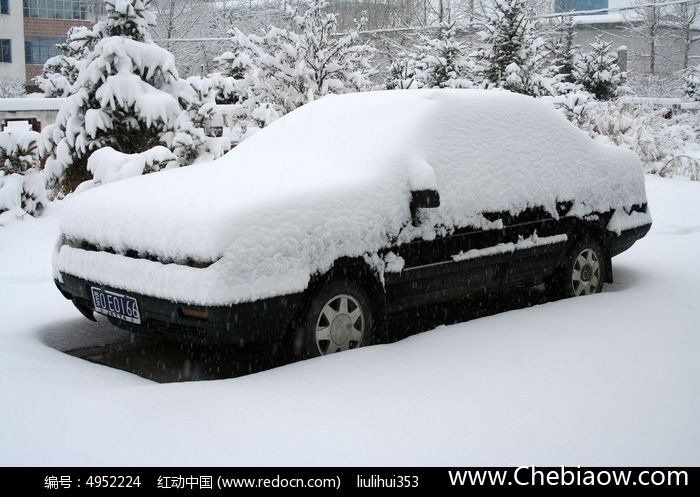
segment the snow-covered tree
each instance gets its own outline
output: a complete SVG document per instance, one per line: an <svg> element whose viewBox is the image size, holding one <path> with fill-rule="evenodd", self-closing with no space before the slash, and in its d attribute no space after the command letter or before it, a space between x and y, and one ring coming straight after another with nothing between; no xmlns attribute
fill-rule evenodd
<svg viewBox="0 0 700 497"><path fill-rule="evenodd" d="M95 38L91 29L84 26L77 26L71 28L68 32L66 40L56 46L59 54L47 60L43 67L42 74L36 77L35 81L46 97L66 97L72 93L72 87L75 82L87 56L93 47Z"/></svg>
<svg viewBox="0 0 700 497"><path fill-rule="evenodd" d="M387 74L385 78L385 85L387 89L402 89L417 88L418 84L416 80L415 53L403 51L392 57Z"/></svg>
<svg viewBox="0 0 700 497"><path fill-rule="evenodd" d="M24 129L13 127L0 132L0 216L9 211L18 218L25 214L36 215L40 214L47 202L44 175L39 171L40 161L38 150L39 133L33 131L28 127Z"/></svg>
<svg viewBox="0 0 700 497"><path fill-rule="evenodd" d="M646 0L633 0L632 3L633 10L623 12L623 17L626 22L625 29L630 32L630 36L642 41L644 59L648 60L648 70L651 75L657 73L659 59L665 55L665 51L662 46L663 43L669 34L669 30L663 28L668 25L668 18L665 6L655 4ZM660 4L663 2L656 2Z"/></svg>
<svg viewBox="0 0 700 497"><path fill-rule="evenodd" d="M232 46L215 60L218 66L218 71L207 76L212 82L212 86L215 91L215 98L217 103L226 104L232 104L241 103L246 97L248 80L246 78L248 72L251 68L251 62L250 55L238 42L237 37L231 39Z"/></svg>
<svg viewBox="0 0 700 497"><path fill-rule="evenodd" d="M551 38L547 44L549 65L545 72L555 81L552 84L557 94L565 94L579 89L575 82L575 73L577 65L580 63L580 47L574 43L575 32L573 20L569 17L564 20L557 30L558 35Z"/></svg>
<svg viewBox="0 0 700 497"><path fill-rule="evenodd" d="M700 66L691 66L683 72L684 94L687 98L697 101L700 101Z"/></svg>
<svg viewBox="0 0 700 497"><path fill-rule="evenodd" d="M445 23L440 26L438 38L427 39L417 50L417 59L414 64L415 79L419 88L471 88L473 84L472 78L473 64L464 52L460 43L456 40L454 23Z"/></svg>
<svg viewBox="0 0 700 497"><path fill-rule="evenodd" d="M474 86L473 81L474 63L464 51L461 43L456 39L454 23L444 23L440 25L437 37L433 38L423 36L420 41L410 50L400 52L393 57L385 81L385 86L389 89L428 88L470 88Z"/></svg>
<svg viewBox="0 0 700 497"><path fill-rule="evenodd" d="M46 163L46 172L51 185L63 191L70 191L81 182L91 178L86 166L89 153L108 146L124 154L142 153L155 146L165 145L177 154L177 165L188 164L200 146L179 100L183 92L190 92L192 88L179 78L172 55L151 41L148 30L156 20L149 8L150 0L105 0L107 18L93 26L91 35L96 42L83 63L70 95L59 112L55 125L46 128L43 133L45 150L50 153Z"/></svg>
<svg viewBox="0 0 700 497"><path fill-rule="evenodd" d="M694 45L700 40L696 34L697 24L700 19L700 6L696 3L677 4L672 6L670 13L666 21L673 28L672 33L673 37L681 43L682 47L682 65L683 69L687 69L690 65L690 55Z"/></svg>
<svg viewBox="0 0 700 497"><path fill-rule="evenodd" d="M23 173L32 168L39 166L38 142L40 137L39 133L33 131L27 126L28 130L13 127L9 127L0 133L0 167L6 174Z"/></svg>
<svg viewBox="0 0 700 497"><path fill-rule="evenodd" d="M543 37L536 35L536 21L529 16L530 12L524 0L494 0L491 6L486 8L487 15L481 35L486 47L476 52L486 87L498 87L519 93L535 96L545 95L551 93L551 83L547 77L540 73L543 63L542 59L545 53Z"/></svg>
<svg viewBox="0 0 700 497"><path fill-rule="evenodd" d="M301 3L297 9L287 8L291 28L271 27L259 35L246 35L236 28L233 34L236 44L246 55L245 86L248 115L255 121L262 125L306 103L329 93L342 93L366 90L372 87L370 77L374 72L372 61L374 49L370 46L359 42L357 28L338 36L336 15L326 11L327 0L312 0Z"/></svg>
<svg viewBox="0 0 700 497"><path fill-rule="evenodd" d="M590 44L590 51L584 55L575 72L575 79L579 83L598 100L610 100L626 92L626 73L619 68L617 61L617 56L612 49L612 42L604 41L601 34Z"/></svg>

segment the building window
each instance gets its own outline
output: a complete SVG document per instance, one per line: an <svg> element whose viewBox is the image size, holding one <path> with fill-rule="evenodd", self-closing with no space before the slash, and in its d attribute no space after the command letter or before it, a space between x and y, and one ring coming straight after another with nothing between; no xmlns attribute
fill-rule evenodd
<svg viewBox="0 0 700 497"><path fill-rule="evenodd" d="M44 37L27 37L25 40L25 61L29 64L43 64L50 58L58 54L58 51L55 45L66 41L62 38Z"/></svg>
<svg viewBox="0 0 700 497"><path fill-rule="evenodd" d="M9 14L9 0L0 0L0 14Z"/></svg>
<svg viewBox="0 0 700 497"><path fill-rule="evenodd" d="M28 18L56 19L79 20L84 20L89 19L92 5L95 0L24 0L24 16Z"/></svg>
<svg viewBox="0 0 700 497"><path fill-rule="evenodd" d="M560 12L583 11L606 9L608 8L608 0L555 0L554 7L555 5L555 12Z"/></svg>
<svg viewBox="0 0 700 497"><path fill-rule="evenodd" d="M12 61L11 44L11 40L7 39L0 39L0 62L11 63Z"/></svg>

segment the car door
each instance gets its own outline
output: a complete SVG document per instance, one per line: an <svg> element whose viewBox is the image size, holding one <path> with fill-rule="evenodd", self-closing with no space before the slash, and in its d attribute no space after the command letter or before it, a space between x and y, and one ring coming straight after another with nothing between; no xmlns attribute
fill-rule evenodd
<svg viewBox="0 0 700 497"><path fill-rule="evenodd" d="M507 215L503 217L506 243L512 244L512 254L508 265L504 272L502 282L504 287L523 286L534 285L542 282L550 274L563 258L566 250L568 239L566 235L565 222L563 218L556 219L542 207L529 208L515 216ZM563 214L569 205L560 202L558 208Z"/></svg>
<svg viewBox="0 0 700 497"><path fill-rule="evenodd" d="M472 227L465 227L431 240L418 240L396 246L391 250L405 261L401 272L385 274L388 301L390 310L394 310L451 299L473 292L496 287L500 285L510 260L511 253L496 250L505 239L506 233L504 229L485 230Z"/></svg>

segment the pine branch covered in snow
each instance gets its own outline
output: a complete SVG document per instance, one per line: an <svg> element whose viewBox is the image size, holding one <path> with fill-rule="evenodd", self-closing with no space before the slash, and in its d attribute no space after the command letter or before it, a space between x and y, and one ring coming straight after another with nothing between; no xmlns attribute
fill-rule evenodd
<svg viewBox="0 0 700 497"><path fill-rule="evenodd" d="M552 94L551 80L542 73L544 39L536 34L537 23L531 16L524 0L494 0L492 6L487 9L487 17L480 35L486 47L479 50L476 55L486 88L502 88L515 92L535 96Z"/></svg>
<svg viewBox="0 0 700 497"><path fill-rule="evenodd" d="M232 104L241 103L246 97L246 92L247 82L246 76L251 67L251 62L250 55L238 42L236 37L231 38L231 48L215 59L219 67L218 71L208 76L212 80L212 85L216 92L215 97L217 103L226 104Z"/></svg>
<svg viewBox="0 0 700 497"><path fill-rule="evenodd" d="M108 15L105 21L98 23L96 29L101 32L107 37L124 37L143 42L151 42L151 37L148 30L156 24L156 18L154 12L150 9L151 0L105 0L106 10Z"/></svg>

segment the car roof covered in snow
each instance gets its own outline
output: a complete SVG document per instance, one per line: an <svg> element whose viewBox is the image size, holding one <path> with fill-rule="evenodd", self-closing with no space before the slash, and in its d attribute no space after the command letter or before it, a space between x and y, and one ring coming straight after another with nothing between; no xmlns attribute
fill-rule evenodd
<svg viewBox="0 0 700 497"><path fill-rule="evenodd" d="M270 258L283 270L308 275L328 267L338 257L373 253L401 235L410 218L409 203L411 189L438 188L443 204L431 214L432 225L483 225L482 212L517 211L540 205L555 213L556 201L575 200L574 212L581 215L646 201L640 164L634 153L595 142L548 105L533 98L502 91L440 90L382 91L323 97L290 113L255 134L216 161L119 181L71 197L60 227L67 236L120 250L132 249L168 259L236 260L250 276ZM424 230L410 236L433 236Z"/></svg>

